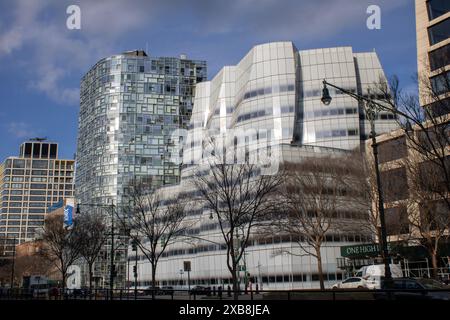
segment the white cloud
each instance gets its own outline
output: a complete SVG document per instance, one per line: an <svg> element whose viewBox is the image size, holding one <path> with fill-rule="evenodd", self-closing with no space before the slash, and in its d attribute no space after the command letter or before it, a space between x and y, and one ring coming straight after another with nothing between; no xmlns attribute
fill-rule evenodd
<svg viewBox="0 0 450 320"><path fill-rule="evenodd" d="M36 131L31 128L30 128L28 124L24 122L12 122L7 125L7 132L17 138L31 138L37 135Z"/></svg>
<svg viewBox="0 0 450 320"><path fill-rule="evenodd" d="M0 32L0 59L19 53L14 59L21 59L18 64L24 64L29 80L29 87L42 93L58 103L74 105L78 105L78 79L74 85L74 73L79 78L85 72L100 58L116 53L118 43L126 37L133 37L135 31L156 30L164 35L166 25L172 27L171 32L178 30L197 40L201 36L228 35L238 34L249 38L266 36L281 40L300 39L316 39L320 37L331 37L338 32L366 20L366 9L369 4L376 4L380 6L383 13L405 4L408 0L318 0L312 1L290 0L232 0L226 1L204 0L158 0L146 1L142 0L126 1L121 0L71 1L67 0L57 1L46 0L40 1L18 0L11 3L8 17L11 21L2 21ZM81 30L67 30L66 25L66 7L75 3L81 7ZM209 63L214 64L212 56ZM141 39L143 44L148 39ZM211 44L205 43L204 48Z"/></svg>

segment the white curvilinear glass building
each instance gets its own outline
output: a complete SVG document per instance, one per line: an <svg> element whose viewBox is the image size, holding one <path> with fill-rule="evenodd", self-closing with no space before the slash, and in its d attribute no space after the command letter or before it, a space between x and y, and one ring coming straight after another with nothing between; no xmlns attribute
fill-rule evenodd
<svg viewBox="0 0 450 320"><path fill-rule="evenodd" d="M279 164L285 162L300 162L312 156L343 154L360 147L368 136L370 129L361 106L353 99L330 89L333 100L329 106L322 105L321 100L323 78L329 82L361 95L373 94L375 84L385 77L376 53L354 53L351 47L341 47L298 51L292 42L275 42L255 46L236 66L226 66L210 81L198 83L195 91L194 108L184 143L180 184L163 188L169 201L184 196L191 198L197 193L189 181L204 157L205 130L217 134L234 135L244 133L245 148L271 150L265 168L270 173L276 173ZM226 265L226 248L216 220L210 218L210 214L200 203L187 213L195 223L187 233L197 240L172 244L163 254L157 269L157 280L160 284L187 288L187 275L182 273L183 261L191 261L191 285L226 286L230 283L230 275ZM291 236L274 235L262 238L251 237L245 252L242 270L248 271L253 283L264 289L319 288L317 265L314 257L282 254L287 250L297 253L303 253ZM358 233L336 232L328 235L323 250L323 267L328 285L343 277L343 272L337 265L341 246L371 242L371 235L362 231ZM151 266L142 254L138 254L138 286L142 287L151 285ZM380 113L376 121L377 133L383 133L398 127L393 114ZM350 220L361 216L362 212L345 212L345 218ZM133 257L129 257L129 280L133 279L132 266L135 262Z"/></svg>

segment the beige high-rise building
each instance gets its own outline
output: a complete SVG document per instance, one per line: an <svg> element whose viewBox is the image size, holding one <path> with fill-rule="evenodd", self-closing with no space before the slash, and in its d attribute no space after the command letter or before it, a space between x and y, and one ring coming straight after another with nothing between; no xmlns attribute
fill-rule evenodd
<svg viewBox="0 0 450 320"><path fill-rule="evenodd" d="M420 102L422 106L428 106L432 108L433 114L437 116L448 113L450 109L450 32L450 0L415 0L417 45L419 85ZM430 99L429 89L436 93L443 102L433 105L432 101L436 102L436 98Z"/></svg>
<svg viewBox="0 0 450 320"><path fill-rule="evenodd" d="M13 244L19 244L26 241L34 240L36 231L44 224L45 215L50 211L52 206L63 205L63 199L74 196L74 160L58 159L58 144L37 139L21 143L19 156L8 157L0 166L0 191L2 198L0 205L0 238L8 239L4 248L6 255L13 253Z"/></svg>

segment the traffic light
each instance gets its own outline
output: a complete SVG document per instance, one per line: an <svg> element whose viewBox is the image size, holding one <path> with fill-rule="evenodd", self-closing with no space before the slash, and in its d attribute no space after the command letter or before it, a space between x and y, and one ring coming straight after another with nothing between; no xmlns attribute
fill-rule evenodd
<svg viewBox="0 0 450 320"><path fill-rule="evenodd" d="M136 277L137 274L137 266L133 266L133 272Z"/></svg>

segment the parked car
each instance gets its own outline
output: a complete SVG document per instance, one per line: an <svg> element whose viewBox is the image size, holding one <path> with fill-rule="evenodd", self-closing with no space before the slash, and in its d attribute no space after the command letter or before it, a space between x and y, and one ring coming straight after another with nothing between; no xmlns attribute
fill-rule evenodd
<svg viewBox="0 0 450 320"><path fill-rule="evenodd" d="M145 295L152 295L152 293L153 291L155 295L159 295L161 292L161 288L158 286L152 287L154 286L150 286L148 287L143 290Z"/></svg>
<svg viewBox="0 0 450 320"><path fill-rule="evenodd" d="M190 294L201 295L209 295L211 291L211 288L209 287L200 286L196 286L192 288L191 287Z"/></svg>
<svg viewBox="0 0 450 320"><path fill-rule="evenodd" d="M342 281L337 283L332 286L332 289L362 289L367 288L366 281L366 280L361 277L349 277Z"/></svg>
<svg viewBox="0 0 450 320"><path fill-rule="evenodd" d="M161 286L160 293L163 295L173 295L174 291L174 288L171 286L163 286L162 288Z"/></svg>
<svg viewBox="0 0 450 320"><path fill-rule="evenodd" d="M443 284L433 279L417 278L395 278L391 280L393 283L392 292L378 292L374 293L374 298L377 299L383 300L391 298L397 300L438 300L443 300L450 301L450 287ZM386 282L384 277L381 282L381 289L387 289ZM439 291L432 291L437 290Z"/></svg>
<svg viewBox="0 0 450 320"><path fill-rule="evenodd" d="M33 298L42 298L47 299L49 296L49 288L48 284L35 284L37 285L32 285L31 287Z"/></svg>

